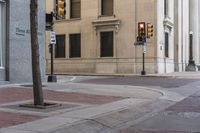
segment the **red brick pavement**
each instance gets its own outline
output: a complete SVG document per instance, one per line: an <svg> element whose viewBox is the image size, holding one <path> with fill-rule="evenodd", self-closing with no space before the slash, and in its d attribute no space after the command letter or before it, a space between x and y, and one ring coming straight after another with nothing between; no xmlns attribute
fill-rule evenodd
<svg viewBox="0 0 200 133"><path fill-rule="evenodd" d="M13 113L0 111L0 128L12 126L25 123L44 118L45 117L33 115L22 114L20 113Z"/></svg>
<svg viewBox="0 0 200 133"><path fill-rule="evenodd" d="M83 103L92 104L103 104L112 102L124 99L123 97L109 96L95 95L79 93L63 92L58 92L49 90L45 90L44 92L44 96L45 100L51 100L67 102ZM13 102L27 100L33 99L33 94L32 89L28 88L1 88L0 91L0 104Z"/></svg>
<svg viewBox="0 0 200 133"><path fill-rule="evenodd" d="M9 88L1 88L0 91L0 104L12 102L24 100L27 100L31 99L33 94L30 92L30 88L29 90L27 89Z"/></svg>
<svg viewBox="0 0 200 133"><path fill-rule="evenodd" d="M103 104L123 99L122 97L107 96L95 95L85 94L77 93L59 92L48 90L44 90L44 96L45 100L51 100L67 102L83 103L92 104ZM30 100L33 99L33 94L32 89L28 88L1 88L0 91L0 104L10 103L18 101ZM16 113L6 112L0 111L0 128L5 127L7 127L24 123L40 119L45 117L43 117L34 115L29 115L21 113Z"/></svg>

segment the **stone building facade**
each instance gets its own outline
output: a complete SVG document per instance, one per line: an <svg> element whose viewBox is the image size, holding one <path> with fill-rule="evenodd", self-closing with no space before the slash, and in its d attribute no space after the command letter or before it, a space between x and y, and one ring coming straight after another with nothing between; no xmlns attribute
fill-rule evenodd
<svg viewBox="0 0 200 133"><path fill-rule="evenodd" d="M138 22L144 22L154 24L154 35L151 39L147 39L147 44L145 58L146 71L148 74L155 73L167 73L177 71L184 71L188 61L189 26L189 0L125 0L127 1L118 0L65 0L66 4L66 14L64 19L60 20L54 20L54 30L57 35L57 43L55 46L55 73L60 74L74 73L77 74L87 73L102 74L139 74L142 70L142 58L143 46L134 46L138 32ZM56 0L46 0L46 8L47 14L55 10ZM50 69L50 57L49 52L46 52L46 59L47 73ZM46 32L46 51L48 51L49 37L49 32Z"/></svg>
<svg viewBox="0 0 200 133"><path fill-rule="evenodd" d="M189 1L191 0L178 0L173 2L175 3L174 10L174 15L175 13L174 22L175 31L174 42L174 53L175 67L175 71L179 72L181 71L185 71L185 69L187 65L189 58L189 22L189 8L190 4Z"/></svg>
<svg viewBox="0 0 200 133"><path fill-rule="evenodd" d="M190 23L189 29L193 34L193 54L195 63L198 65L200 64L200 7L199 9L200 5L200 1L198 0L190 0L189 5L190 11L190 15L189 13L190 17L189 16Z"/></svg>
<svg viewBox="0 0 200 133"><path fill-rule="evenodd" d="M21 82L32 82L31 56L30 32L30 22L29 18L30 14L30 1L28 0L0 0L0 56L0 81ZM44 0L40 0L39 3L39 19L38 23L39 29L38 33L39 33L40 54L41 60L41 66L42 76L44 79L45 73L45 45L44 47L45 41L45 2Z"/></svg>

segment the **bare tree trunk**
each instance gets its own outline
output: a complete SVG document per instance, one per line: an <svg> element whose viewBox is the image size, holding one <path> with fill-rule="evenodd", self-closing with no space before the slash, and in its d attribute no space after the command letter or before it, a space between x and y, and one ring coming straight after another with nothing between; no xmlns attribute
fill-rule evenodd
<svg viewBox="0 0 200 133"><path fill-rule="evenodd" d="M33 85L34 101L34 105L39 105L43 106L44 104L43 96L42 85L41 79L40 64L39 52L38 35L38 0L30 0L30 20L31 38L31 42L32 60L32 71Z"/></svg>

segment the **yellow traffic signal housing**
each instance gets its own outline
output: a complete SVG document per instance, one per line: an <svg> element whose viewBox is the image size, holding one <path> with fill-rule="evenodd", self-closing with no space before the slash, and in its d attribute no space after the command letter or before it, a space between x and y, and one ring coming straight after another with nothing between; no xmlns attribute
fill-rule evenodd
<svg viewBox="0 0 200 133"><path fill-rule="evenodd" d="M56 6L57 10L57 18L65 18L66 10L65 8L66 6L65 0L57 0L57 8Z"/></svg>
<svg viewBox="0 0 200 133"><path fill-rule="evenodd" d="M140 41L145 41L145 31L146 33L145 29L146 27L145 22L139 22L138 25L138 35L137 40Z"/></svg>
<svg viewBox="0 0 200 133"><path fill-rule="evenodd" d="M152 36L153 38L153 25L149 23L147 23L147 37L149 40Z"/></svg>

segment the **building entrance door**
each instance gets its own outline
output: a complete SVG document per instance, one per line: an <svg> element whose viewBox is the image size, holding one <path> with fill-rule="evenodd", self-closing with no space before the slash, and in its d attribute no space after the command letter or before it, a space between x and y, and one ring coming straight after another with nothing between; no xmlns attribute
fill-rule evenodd
<svg viewBox="0 0 200 133"><path fill-rule="evenodd" d="M6 26L5 24L6 18L6 13L5 6L5 2L4 0L0 0L0 81L4 81L5 79L5 60L6 48L5 50L6 44L5 46L6 40L5 42L6 38L5 34L6 32L6 28L5 30Z"/></svg>

